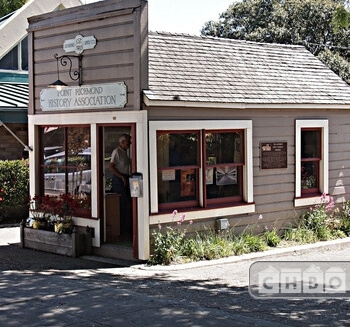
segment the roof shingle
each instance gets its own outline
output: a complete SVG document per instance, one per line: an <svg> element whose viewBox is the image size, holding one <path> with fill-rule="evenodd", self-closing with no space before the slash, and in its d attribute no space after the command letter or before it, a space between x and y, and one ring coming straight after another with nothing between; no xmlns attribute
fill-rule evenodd
<svg viewBox="0 0 350 328"><path fill-rule="evenodd" d="M339 105L350 104L350 86L339 77L302 46L260 43L238 40L165 33L151 33L149 35L149 90L143 91L149 100L162 101L171 101L175 99L183 101L196 102L270 104L334 104Z"/></svg>

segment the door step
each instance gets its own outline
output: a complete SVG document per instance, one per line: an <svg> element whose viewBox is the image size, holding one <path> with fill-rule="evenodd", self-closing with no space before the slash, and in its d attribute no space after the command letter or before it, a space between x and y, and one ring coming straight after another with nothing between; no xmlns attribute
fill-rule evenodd
<svg viewBox="0 0 350 328"><path fill-rule="evenodd" d="M133 251L132 247L130 247L114 244L103 244L99 247L93 247L93 255L101 257L114 259L130 261L134 264L140 263L142 262L138 260L133 257Z"/></svg>

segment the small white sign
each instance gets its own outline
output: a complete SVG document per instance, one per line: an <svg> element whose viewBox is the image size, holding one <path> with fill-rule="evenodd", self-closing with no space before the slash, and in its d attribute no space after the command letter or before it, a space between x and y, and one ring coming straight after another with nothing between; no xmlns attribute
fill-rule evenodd
<svg viewBox="0 0 350 328"><path fill-rule="evenodd" d="M50 88L42 89L40 95L40 103L42 111L61 110L70 110L93 109L103 109L124 108L127 102L127 88L124 82L93 85L86 85L79 87L67 87L59 91L54 88Z"/></svg>
<svg viewBox="0 0 350 328"><path fill-rule="evenodd" d="M66 53L75 51L77 54L81 54L85 50L89 49L93 49L96 45L97 42L95 37L94 36L90 36L84 37L81 35L77 35L74 39L66 40L63 44L63 48Z"/></svg>

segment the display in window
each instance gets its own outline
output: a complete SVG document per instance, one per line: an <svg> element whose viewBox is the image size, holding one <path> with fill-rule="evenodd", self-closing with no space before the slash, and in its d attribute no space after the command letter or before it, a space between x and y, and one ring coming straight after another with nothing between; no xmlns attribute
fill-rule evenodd
<svg viewBox="0 0 350 328"><path fill-rule="evenodd" d="M216 185L228 185L237 184L237 168L234 166L224 166L226 167L221 167L216 169Z"/></svg>
<svg viewBox="0 0 350 328"><path fill-rule="evenodd" d="M212 165L216 164L216 157L214 156L209 156L207 159L207 160L206 164L208 165Z"/></svg>
<svg viewBox="0 0 350 328"><path fill-rule="evenodd" d="M214 173L213 175L214 169L212 168L207 168L206 171L206 184L208 185L212 185L213 183L213 177Z"/></svg>
<svg viewBox="0 0 350 328"><path fill-rule="evenodd" d="M181 170L181 197L184 197L195 196L196 188L196 176L195 171L194 169L190 169L188 170Z"/></svg>
<svg viewBox="0 0 350 328"><path fill-rule="evenodd" d="M317 177L316 179L317 174L315 168L315 167L312 162L310 162L302 165L301 170L301 185L302 189L308 189L317 188Z"/></svg>

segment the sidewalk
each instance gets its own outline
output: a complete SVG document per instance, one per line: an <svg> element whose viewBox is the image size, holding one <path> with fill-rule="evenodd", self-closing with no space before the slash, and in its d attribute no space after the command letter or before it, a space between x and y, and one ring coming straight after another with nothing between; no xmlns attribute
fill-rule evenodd
<svg viewBox="0 0 350 328"><path fill-rule="evenodd" d="M121 262L93 257L75 259L21 248L18 244L5 244L4 234L11 238L17 234L7 233L5 229L0 229L0 241L6 245L0 247L0 326L243 326L350 326L350 317L348 313L348 300L336 299L329 300L295 299L276 300L272 299L255 300L248 294L248 274L250 265L258 260L350 261L350 238L334 241L294 247L287 249L279 249L217 260L167 266L125 265Z"/></svg>

